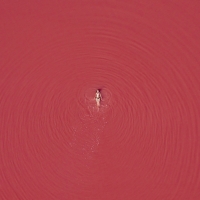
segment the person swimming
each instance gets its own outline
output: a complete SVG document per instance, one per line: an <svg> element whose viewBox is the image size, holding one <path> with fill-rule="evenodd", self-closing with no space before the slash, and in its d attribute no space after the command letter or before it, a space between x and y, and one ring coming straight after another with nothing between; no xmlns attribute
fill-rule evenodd
<svg viewBox="0 0 200 200"><path fill-rule="evenodd" d="M102 99L102 98L101 94L99 90L97 90L95 95L95 99L98 107L100 106L100 102Z"/></svg>

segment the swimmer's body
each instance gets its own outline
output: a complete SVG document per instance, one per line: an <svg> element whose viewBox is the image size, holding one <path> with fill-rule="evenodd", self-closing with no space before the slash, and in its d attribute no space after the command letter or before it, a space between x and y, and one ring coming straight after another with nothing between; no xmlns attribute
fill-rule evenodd
<svg viewBox="0 0 200 200"><path fill-rule="evenodd" d="M100 102L102 99L102 98L101 94L99 90L97 90L95 95L95 99L98 107L100 107Z"/></svg>

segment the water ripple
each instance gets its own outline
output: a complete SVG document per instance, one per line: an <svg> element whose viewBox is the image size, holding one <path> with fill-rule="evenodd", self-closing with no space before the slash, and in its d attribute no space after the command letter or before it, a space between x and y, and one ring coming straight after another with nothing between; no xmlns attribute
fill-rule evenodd
<svg viewBox="0 0 200 200"><path fill-rule="evenodd" d="M3 1L2 16L4 26L1 30L0 52L2 56L0 60L0 132L0 199L6 199L115 199L199 199L199 152L200 89L199 28L199 13L195 7L184 2L180 5L176 2L143 2L139 1L129 2L116 2L112 1L102 2L92 1L77 3L68 1L56 3L49 2L48 6L42 2L38 4L13 4ZM100 89L102 96L101 107L97 108L94 97L96 89Z"/></svg>

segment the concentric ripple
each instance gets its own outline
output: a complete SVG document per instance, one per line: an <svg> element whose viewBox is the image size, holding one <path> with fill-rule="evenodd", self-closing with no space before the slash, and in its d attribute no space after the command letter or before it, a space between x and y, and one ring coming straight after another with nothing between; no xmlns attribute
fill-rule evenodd
<svg viewBox="0 0 200 200"><path fill-rule="evenodd" d="M200 31L199 20L199 3L186 1L131 1L55 1L45 1L34 3L22 1L18 2L2 0L0 42L0 162L0 200L25 200L29 199L68 200L180 200L186 199L196 200L200 199L199 187L200 167L200 128L199 124L200 118L200 58L199 35ZM101 107L97 108L94 96L98 88L102 95Z"/></svg>

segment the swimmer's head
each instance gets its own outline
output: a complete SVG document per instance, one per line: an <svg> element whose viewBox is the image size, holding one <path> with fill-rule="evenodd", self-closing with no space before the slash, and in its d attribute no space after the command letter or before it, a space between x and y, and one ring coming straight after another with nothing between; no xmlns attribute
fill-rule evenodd
<svg viewBox="0 0 200 200"><path fill-rule="evenodd" d="M95 92L99 93L99 90L98 90Z"/></svg>

